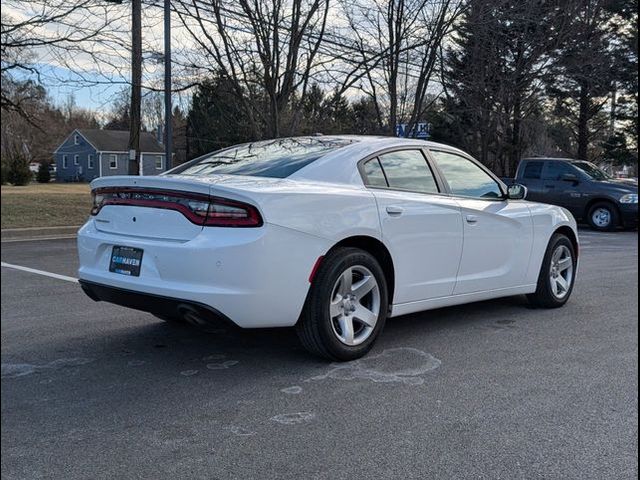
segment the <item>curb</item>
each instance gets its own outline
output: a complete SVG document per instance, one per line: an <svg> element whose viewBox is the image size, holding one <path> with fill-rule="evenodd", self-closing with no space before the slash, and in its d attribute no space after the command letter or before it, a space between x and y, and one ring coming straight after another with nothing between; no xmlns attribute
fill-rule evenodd
<svg viewBox="0 0 640 480"><path fill-rule="evenodd" d="M28 227L22 228L0 229L0 236L2 241L13 240L44 239L44 238L51 239L60 236L63 238L70 238L75 236L80 226L57 226L53 227Z"/></svg>

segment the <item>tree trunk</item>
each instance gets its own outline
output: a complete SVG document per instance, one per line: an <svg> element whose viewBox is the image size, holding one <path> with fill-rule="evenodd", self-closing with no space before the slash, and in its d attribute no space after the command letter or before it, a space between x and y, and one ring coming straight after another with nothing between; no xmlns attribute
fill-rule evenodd
<svg viewBox="0 0 640 480"><path fill-rule="evenodd" d="M280 135L280 128L279 121L280 123L279 114L278 103L275 95L271 95L270 102L270 122L271 124L269 129L271 134L270 137L273 138L278 138Z"/></svg>
<svg viewBox="0 0 640 480"><path fill-rule="evenodd" d="M590 103L588 90L586 86L582 85L580 88L579 105L578 132L578 141L577 158L580 159L587 160L588 147L589 141L589 127L588 129L589 111Z"/></svg>
<svg viewBox="0 0 640 480"><path fill-rule="evenodd" d="M503 175L508 176L515 171L515 167L518 163L520 159L521 149L521 131L522 113L521 98L518 94L514 102L513 112L512 127L508 160L506 167L502 173Z"/></svg>
<svg viewBox="0 0 640 480"><path fill-rule="evenodd" d="M616 111L617 93L617 87L615 79L612 83L611 100L610 114L609 123L609 137L613 136L615 133Z"/></svg>

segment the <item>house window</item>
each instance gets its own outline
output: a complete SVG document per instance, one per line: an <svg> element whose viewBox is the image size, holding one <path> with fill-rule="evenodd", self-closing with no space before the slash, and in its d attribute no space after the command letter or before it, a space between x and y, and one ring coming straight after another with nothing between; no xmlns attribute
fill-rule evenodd
<svg viewBox="0 0 640 480"><path fill-rule="evenodd" d="M163 168L163 156L159 155L157 155L155 159L155 168L158 170L162 170Z"/></svg>
<svg viewBox="0 0 640 480"><path fill-rule="evenodd" d="M94 159L92 154L89 154L88 157L88 169L94 169Z"/></svg>
<svg viewBox="0 0 640 480"><path fill-rule="evenodd" d="M117 169L118 165L117 164L117 159L118 161L117 155L113 154L112 153L109 157L109 168L112 169Z"/></svg>
<svg viewBox="0 0 640 480"><path fill-rule="evenodd" d="M79 145L80 143L80 136L77 134L75 134L74 137L74 145Z"/></svg>
<svg viewBox="0 0 640 480"><path fill-rule="evenodd" d="M63 155L62 158L62 168L66 169L68 166L68 160L67 155Z"/></svg>
<svg viewBox="0 0 640 480"><path fill-rule="evenodd" d="M80 165L79 159L79 155L74 155L74 165L76 166Z"/></svg>

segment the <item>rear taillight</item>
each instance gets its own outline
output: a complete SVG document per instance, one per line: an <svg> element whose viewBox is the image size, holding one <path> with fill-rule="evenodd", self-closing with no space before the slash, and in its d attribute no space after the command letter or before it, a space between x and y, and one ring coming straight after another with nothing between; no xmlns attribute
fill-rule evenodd
<svg viewBox="0 0 640 480"><path fill-rule="evenodd" d="M95 190L91 192L92 202L91 216L92 215L97 215L101 208L103 203L104 197L103 195L98 193Z"/></svg>
<svg viewBox="0 0 640 480"><path fill-rule="evenodd" d="M248 227L258 227L262 225L262 219L259 213L255 207L244 203L231 200L212 197L207 210L204 225L207 226Z"/></svg>
<svg viewBox="0 0 640 480"><path fill-rule="evenodd" d="M92 191L92 199L93 203L91 214L96 216L105 205L124 205L177 210L193 223L205 226L232 227L260 227L263 223L261 215L254 206L235 200L185 192L146 189L125 187L117 188L100 188Z"/></svg>

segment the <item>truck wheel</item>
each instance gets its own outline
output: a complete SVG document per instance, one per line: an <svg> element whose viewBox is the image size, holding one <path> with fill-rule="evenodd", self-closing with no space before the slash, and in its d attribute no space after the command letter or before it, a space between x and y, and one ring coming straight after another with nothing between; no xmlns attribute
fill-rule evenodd
<svg viewBox="0 0 640 480"><path fill-rule="evenodd" d="M587 216L588 222L593 229L599 231L610 231L615 229L619 223L619 217L617 209L611 202L597 202L589 208Z"/></svg>

